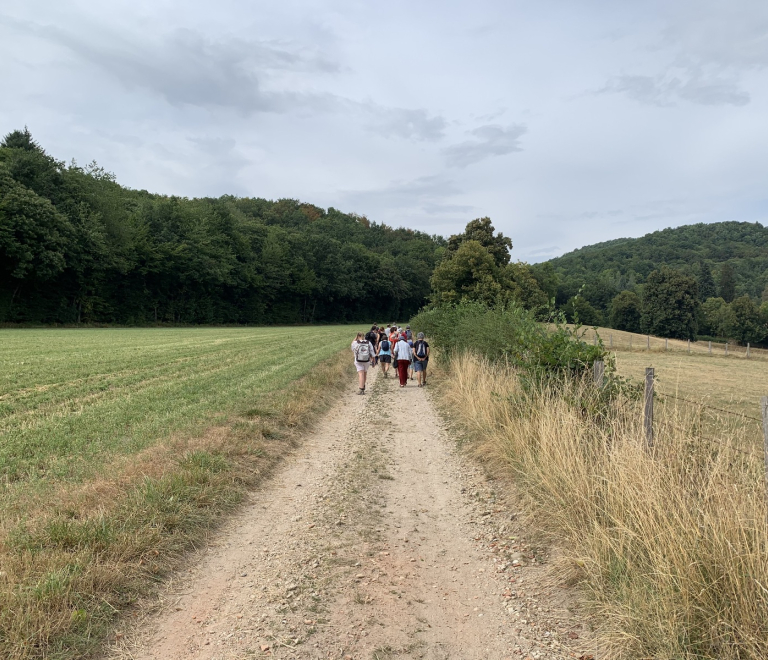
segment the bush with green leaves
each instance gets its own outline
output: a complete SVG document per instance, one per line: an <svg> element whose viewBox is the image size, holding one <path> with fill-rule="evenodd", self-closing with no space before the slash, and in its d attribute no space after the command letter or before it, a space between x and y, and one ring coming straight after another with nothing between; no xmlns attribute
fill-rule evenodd
<svg viewBox="0 0 768 660"><path fill-rule="evenodd" d="M410 321L415 331L423 331L435 345L448 356L465 351L473 351L493 361L505 361L530 376L578 376L591 369L596 360L607 361L609 357L600 341L596 345L585 342L579 326L568 326L561 316L556 316L550 324L538 323L531 312L515 304L491 307L476 301L466 301L453 305L441 305L423 310Z"/></svg>

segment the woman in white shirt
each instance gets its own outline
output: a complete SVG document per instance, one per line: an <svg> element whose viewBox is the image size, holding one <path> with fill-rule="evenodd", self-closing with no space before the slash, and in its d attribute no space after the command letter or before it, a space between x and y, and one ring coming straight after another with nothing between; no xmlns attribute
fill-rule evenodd
<svg viewBox="0 0 768 660"><path fill-rule="evenodd" d="M359 390L358 394L363 395L365 392L367 373L368 368L373 364L373 358L375 354L373 346L368 340L366 340L363 333L359 332L355 340L351 345L351 349L354 355L355 365L358 373L359 385Z"/></svg>
<svg viewBox="0 0 768 660"><path fill-rule="evenodd" d="M408 370L410 366L412 358L412 350L407 342L405 334L401 334L394 348L394 356L397 361L396 364L401 388L406 386L408 377Z"/></svg>

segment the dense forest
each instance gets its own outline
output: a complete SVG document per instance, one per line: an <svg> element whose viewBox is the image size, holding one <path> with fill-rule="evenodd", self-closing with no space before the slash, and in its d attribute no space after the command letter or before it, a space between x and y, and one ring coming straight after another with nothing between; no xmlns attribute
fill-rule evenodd
<svg viewBox="0 0 768 660"><path fill-rule="evenodd" d="M85 167L64 163L47 154L26 129L8 134L0 144L0 322L45 324L250 323L369 322L408 318L422 306L430 294L430 277L448 244L440 237L370 222L367 218L288 199L276 201L233 197L187 199L125 188L95 163Z"/></svg>
<svg viewBox="0 0 768 660"><path fill-rule="evenodd" d="M569 317L589 324L606 325L626 330L681 337L709 336L755 342L764 341L768 335L768 241L768 229L758 223L722 222L709 224L698 224L656 231L638 239L618 239L585 247L534 267L540 277L545 274L556 280L556 303Z"/></svg>

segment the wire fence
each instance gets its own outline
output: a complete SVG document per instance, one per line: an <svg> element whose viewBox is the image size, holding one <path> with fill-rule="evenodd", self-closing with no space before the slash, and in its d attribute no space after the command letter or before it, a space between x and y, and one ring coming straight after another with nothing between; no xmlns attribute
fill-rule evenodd
<svg viewBox="0 0 768 660"><path fill-rule="evenodd" d="M665 338L648 335L638 334L615 330L587 328L583 330L583 341L595 343L599 340L603 341L603 346L609 350L688 353L687 354L736 357L768 360L768 349L755 347L750 344L742 345L732 342L720 342L707 340L691 341Z"/></svg>
<svg viewBox="0 0 768 660"><path fill-rule="evenodd" d="M646 371L643 412L643 425L646 436L646 446L650 449L655 445L654 430L671 429L690 438L760 461L765 473L766 498L768 498L768 396L762 398L760 417L710 404L669 392L656 392L656 377L654 368L648 367ZM682 425L678 407L678 402L696 408L696 416L689 415L684 420L687 424ZM598 362L595 367L595 382L602 387L604 366ZM704 419L705 412L711 414L713 418L708 425ZM723 416L739 423L730 425L722 420ZM661 403L663 408L654 410L654 399ZM622 405L620 410L631 414L627 406ZM675 409L670 409L668 405L674 402ZM721 438L713 437L716 433L723 434ZM704 433L708 426L713 433Z"/></svg>

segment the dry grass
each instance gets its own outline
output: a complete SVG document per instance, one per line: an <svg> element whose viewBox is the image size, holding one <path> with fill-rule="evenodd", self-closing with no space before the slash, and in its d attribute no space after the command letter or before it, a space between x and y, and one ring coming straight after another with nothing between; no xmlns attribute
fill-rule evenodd
<svg viewBox="0 0 768 660"><path fill-rule="evenodd" d="M597 327L597 333L607 349L619 351L630 351L660 353L665 352L688 353L689 349L691 355L710 355L710 343L712 357L725 356L725 343L702 341L689 342L682 340L668 339L636 333L631 333L614 329ZM735 358L746 358L746 347L728 343L728 357ZM750 347L750 359L768 361L768 350ZM584 328L585 341L592 342L596 334L594 328Z"/></svg>
<svg viewBox="0 0 768 660"><path fill-rule="evenodd" d="M296 443L301 429L307 426L351 378L349 358L346 351L318 365L288 386L258 398L258 407L245 408L199 434L177 434L130 457L117 457L94 479L61 489L46 508L34 507L5 532L0 542L0 657L11 660L83 658L100 646L119 612L153 589L161 577L180 564L185 551L199 545L225 512L238 505L247 489L255 486Z"/></svg>
<svg viewBox="0 0 768 660"><path fill-rule="evenodd" d="M526 395L511 371L465 355L455 361L441 395L481 452L503 466L528 494L543 526L562 542L568 565L586 588L607 658L762 660L768 657L768 527L761 456L737 451L745 442L738 429L715 444L700 440L697 416L677 407L668 409L668 424L659 426L654 453L644 451L639 402L619 401L601 423L584 415L578 402L593 395L591 384L575 384L566 396L550 390Z"/></svg>

